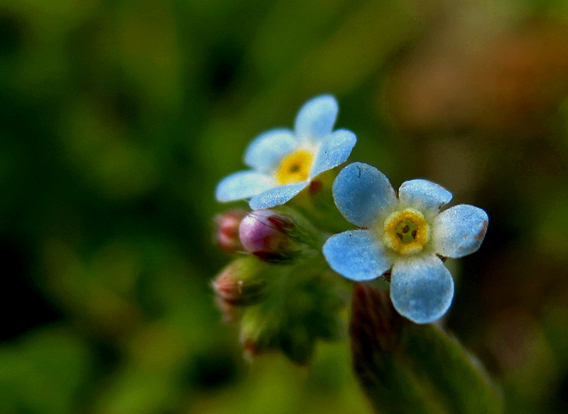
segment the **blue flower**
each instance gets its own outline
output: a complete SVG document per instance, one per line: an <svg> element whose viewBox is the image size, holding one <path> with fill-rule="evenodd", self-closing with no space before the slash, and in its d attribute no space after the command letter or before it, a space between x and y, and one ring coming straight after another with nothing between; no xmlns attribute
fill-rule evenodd
<svg viewBox="0 0 568 414"><path fill-rule="evenodd" d="M443 263L442 257L459 258L477 251L484 239L488 224L488 217L484 210L470 205L461 204L442 211L441 207L451 200L452 194L437 184L419 179L403 182L397 195L385 175L373 167L362 163L353 163L344 168L333 183L333 194L337 207L347 220L360 228L333 235L324 244L323 253L331 268L348 279L359 281L375 279L390 271L391 282L390 295L395 308L400 314L417 323L430 323L442 317L450 307L454 294L454 282L450 273Z"/></svg>
<svg viewBox="0 0 568 414"><path fill-rule="evenodd" d="M338 104L334 97L329 95L322 95L309 100L300 110L296 118L294 132L286 129L278 129L267 131L253 140L245 153L244 161L252 170L241 171L225 177L217 186L216 197L218 201L225 202L250 198L249 204L252 209L269 208L286 203L306 187L317 175L346 161L356 141L355 133L342 129L331 132L338 112Z"/></svg>

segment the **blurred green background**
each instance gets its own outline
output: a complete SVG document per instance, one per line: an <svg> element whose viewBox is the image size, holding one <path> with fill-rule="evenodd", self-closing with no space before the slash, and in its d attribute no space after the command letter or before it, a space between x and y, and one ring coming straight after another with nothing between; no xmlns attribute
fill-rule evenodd
<svg viewBox="0 0 568 414"><path fill-rule="evenodd" d="M206 0L85 1L61 0L1 0L0 5L0 252L2 267L0 354L0 413L300 413L371 412L352 375L348 342L320 345L311 367L297 367L279 355L262 356L249 365L242 358L235 327L222 325L208 281L230 260L212 244L213 216L226 208L213 200L215 184L225 175L242 168L241 156L253 136L275 126L291 126L297 110L310 96L332 92L341 103L337 127L353 130L359 139L350 159L374 164L389 176L395 188L408 178L425 177L452 190L455 203L472 203L487 210L491 221L485 243L477 254L449 263L457 280L457 294L446 325L487 367L502 388L509 413L568 413L568 7L567 1L335 0Z"/></svg>

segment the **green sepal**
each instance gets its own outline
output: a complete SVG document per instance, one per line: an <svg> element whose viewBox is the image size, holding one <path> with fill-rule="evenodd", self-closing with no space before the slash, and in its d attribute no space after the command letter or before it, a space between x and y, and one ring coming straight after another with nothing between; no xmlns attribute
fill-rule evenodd
<svg viewBox="0 0 568 414"><path fill-rule="evenodd" d="M280 351L296 364L305 365L311 360L318 340L335 340L342 336L344 326L339 315L345 304L344 300L337 293L337 278L326 270L322 255L315 255L298 263L271 267L272 272L268 288L262 302L244 309L240 327L240 339L246 353L254 355L269 351Z"/></svg>

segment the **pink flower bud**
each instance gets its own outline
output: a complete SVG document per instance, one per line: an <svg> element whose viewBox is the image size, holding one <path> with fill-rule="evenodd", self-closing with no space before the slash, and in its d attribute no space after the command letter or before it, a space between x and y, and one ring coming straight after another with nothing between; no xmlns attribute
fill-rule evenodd
<svg viewBox="0 0 568 414"><path fill-rule="evenodd" d="M250 257L243 257L232 262L222 270L220 274L212 281L212 286L217 296L229 304L243 306L255 303L264 294L265 282L259 275L265 265Z"/></svg>
<svg viewBox="0 0 568 414"><path fill-rule="evenodd" d="M230 210L215 217L215 222L217 227L214 239L217 245L225 252L230 254L242 249L239 237L239 226L244 216L246 216L247 212L243 210Z"/></svg>
<svg viewBox="0 0 568 414"><path fill-rule="evenodd" d="M282 261L290 258L290 254L293 253L294 247L290 234L295 226L294 222L288 218L273 211L268 209L256 210L250 213L242 220L239 230L240 241L244 249L264 261Z"/></svg>

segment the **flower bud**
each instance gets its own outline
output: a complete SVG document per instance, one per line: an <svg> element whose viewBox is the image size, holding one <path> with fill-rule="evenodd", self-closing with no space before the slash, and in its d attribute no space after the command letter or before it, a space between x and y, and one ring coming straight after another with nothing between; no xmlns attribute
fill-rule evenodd
<svg viewBox="0 0 568 414"><path fill-rule="evenodd" d="M244 257L233 261L221 271L221 273L212 281L212 286L217 296L230 304L235 305L243 306L255 303L264 293L266 282L259 276L265 265L251 257Z"/></svg>
<svg viewBox="0 0 568 414"><path fill-rule="evenodd" d="M242 221L239 230L240 241L245 250L264 261L274 263L286 262L297 257L302 250L309 246L314 245L315 236L310 224L297 213L290 210L286 215L267 209L251 211Z"/></svg>
<svg viewBox="0 0 568 414"><path fill-rule="evenodd" d="M242 245L245 250L265 261L284 261L293 248L291 241L288 235L288 230L294 227L294 223L287 218L277 214L271 210L266 209L264 210L257 210L250 213L243 219L239 228L239 234Z"/></svg>
<svg viewBox="0 0 568 414"><path fill-rule="evenodd" d="M219 248L225 252L230 254L242 249L239 237L239 226L244 216L246 216L247 212L243 210L230 210L215 217L216 231L214 239Z"/></svg>

